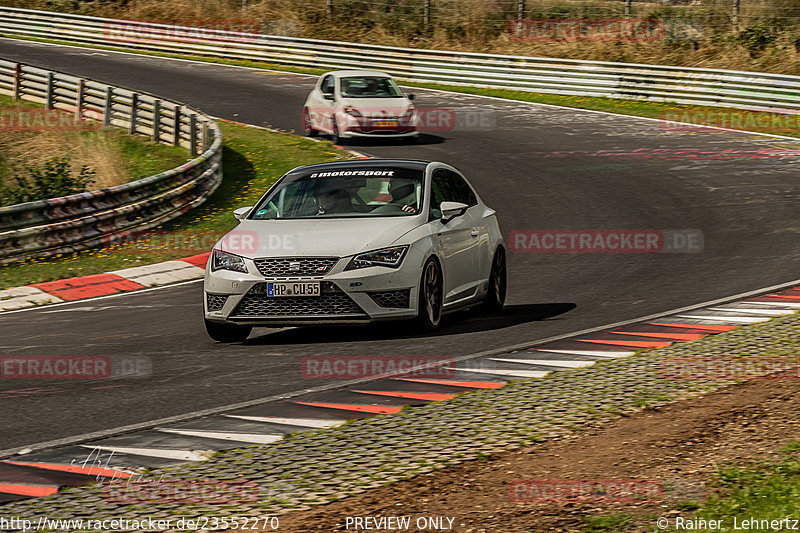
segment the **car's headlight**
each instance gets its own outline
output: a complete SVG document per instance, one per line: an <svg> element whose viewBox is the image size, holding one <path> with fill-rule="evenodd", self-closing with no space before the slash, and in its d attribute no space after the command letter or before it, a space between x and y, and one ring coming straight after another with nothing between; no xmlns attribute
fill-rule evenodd
<svg viewBox="0 0 800 533"><path fill-rule="evenodd" d="M396 246L368 252L357 255L348 263L344 270L351 270L373 266L383 266L393 268L399 267L409 247L407 244L403 246Z"/></svg>
<svg viewBox="0 0 800 533"><path fill-rule="evenodd" d="M213 250L211 267L212 271L221 270L228 270L238 272L247 273L248 271L243 258L237 255L221 251L221 250L217 249Z"/></svg>

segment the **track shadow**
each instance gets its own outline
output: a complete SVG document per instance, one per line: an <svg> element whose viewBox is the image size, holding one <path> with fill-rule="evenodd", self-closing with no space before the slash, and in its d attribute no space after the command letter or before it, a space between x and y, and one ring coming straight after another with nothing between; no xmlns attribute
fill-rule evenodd
<svg viewBox="0 0 800 533"><path fill-rule="evenodd" d="M378 137L370 138L359 137L345 140L342 145L346 148L350 147L355 148L359 147L382 146L400 146L431 145L444 143L446 138L436 135L421 133L416 141L412 141L399 138L382 138Z"/></svg>
<svg viewBox="0 0 800 533"><path fill-rule="evenodd" d="M553 319L575 308L575 303L548 303L542 304L507 305L503 313L491 315L473 311L461 311L446 316L438 330L432 333L422 333L417 329L412 321L381 322L364 326L347 325L306 327L279 330L260 335L258 330L246 341L246 345L317 344L417 338L446 336L497 330L526 323Z"/></svg>

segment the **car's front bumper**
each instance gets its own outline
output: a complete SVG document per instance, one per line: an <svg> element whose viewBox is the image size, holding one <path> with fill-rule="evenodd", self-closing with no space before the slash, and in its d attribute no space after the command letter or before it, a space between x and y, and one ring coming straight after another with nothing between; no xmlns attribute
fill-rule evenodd
<svg viewBox="0 0 800 533"><path fill-rule="evenodd" d="M419 280L419 269L412 266L408 256L400 268L374 267L344 271L347 259L340 259L328 275L320 276L270 277L251 273L257 272L251 260L247 260L249 274L221 270L214 272L207 265L204 285L204 306L206 319L217 322L224 322L256 326L283 326L317 324L365 323L379 320L411 318L417 315L417 287ZM267 282L297 282L317 281L321 283L321 295L313 297L266 297L266 286Z"/></svg>
<svg viewBox="0 0 800 533"><path fill-rule="evenodd" d="M385 131L378 130L372 131L350 130L345 130L340 133L340 137L345 138L353 138L357 137L362 138L405 138L418 137L419 133L416 131L401 132L395 131Z"/></svg>

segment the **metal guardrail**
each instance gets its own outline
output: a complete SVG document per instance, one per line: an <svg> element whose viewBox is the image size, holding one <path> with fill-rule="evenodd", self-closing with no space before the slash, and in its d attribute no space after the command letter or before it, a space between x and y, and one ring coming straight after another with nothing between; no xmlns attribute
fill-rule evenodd
<svg viewBox="0 0 800 533"><path fill-rule="evenodd" d="M800 109L800 76L694 68L516 56L416 49L254 34L208 29L198 30L193 28L68 14L0 7L0 34L64 41L89 45L256 61L276 64L324 69L353 68L381 69L403 80L507 89L567 95L597 96L764 110Z"/></svg>
<svg viewBox="0 0 800 533"><path fill-rule="evenodd" d="M128 132L149 135L154 142L182 146L189 149L193 159L179 167L135 181L95 191L14 205L0 208L0 264L23 259L71 252L102 244L104 239L127 232L149 229L165 222L202 203L218 186L222 178L221 157L222 136L218 126L210 117L181 104L146 94L23 64L0 60L0 94L10 95L15 100L26 100L74 113L77 120L96 119L104 126L124 127Z"/></svg>

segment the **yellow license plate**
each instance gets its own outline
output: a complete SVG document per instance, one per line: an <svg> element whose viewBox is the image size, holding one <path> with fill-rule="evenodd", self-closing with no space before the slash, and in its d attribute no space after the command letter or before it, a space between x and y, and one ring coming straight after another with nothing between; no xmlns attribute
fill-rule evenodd
<svg viewBox="0 0 800 533"><path fill-rule="evenodd" d="M372 124L376 127L396 127L398 126L398 122L396 121L376 121Z"/></svg>

